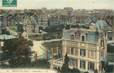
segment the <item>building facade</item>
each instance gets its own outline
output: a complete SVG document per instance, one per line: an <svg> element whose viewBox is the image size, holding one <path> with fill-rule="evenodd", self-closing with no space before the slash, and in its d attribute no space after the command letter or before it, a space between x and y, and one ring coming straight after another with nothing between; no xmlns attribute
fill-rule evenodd
<svg viewBox="0 0 114 73"><path fill-rule="evenodd" d="M108 67L107 67L109 71L109 73L113 73L114 71L114 57L113 59L114 55L114 48L113 50L114 46L114 41L110 41L109 43L108 41L107 48L108 48L107 51L107 61Z"/></svg>
<svg viewBox="0 0 114 73"><path fill-rule="evenodd" d="M104 28L106 29L107 27L105 26L109 26L102 20L100 20L95 23L90 23L89 28L75 28L65 29L63 30L62 47L62 57L58 59L54 59L54 57L51 63L51 67L61 67L64 61L64 56L67 54L70 60L69 63L69 68L77 68L84 72L89 71L91 73L95 71L96 70L100 73L102 70L102 66L101 61L105 61L105 59L107 52L106 53L107 49L107 31L103 30Z"/></svg>

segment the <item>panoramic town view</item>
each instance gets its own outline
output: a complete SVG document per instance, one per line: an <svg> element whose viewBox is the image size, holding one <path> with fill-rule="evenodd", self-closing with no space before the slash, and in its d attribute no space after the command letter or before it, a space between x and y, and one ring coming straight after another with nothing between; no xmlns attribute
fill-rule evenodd
<svg viewBox="0 0 114 73"><path fill-rule="evenodd" d="M94 9L90 10L82 9L74 9L70 7L66 7L62 9L49 9L45 8L37 9L27 9L21 10L1 9L0 12L0 68L6 69L7 68L33 68L52 69L58 72L59 73L114 73L114 10L108 9Z"/></svg>

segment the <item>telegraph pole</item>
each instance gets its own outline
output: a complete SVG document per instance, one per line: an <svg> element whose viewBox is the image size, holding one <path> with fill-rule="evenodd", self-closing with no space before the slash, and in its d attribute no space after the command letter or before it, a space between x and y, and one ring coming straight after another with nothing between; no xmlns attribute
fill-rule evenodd
<svg viewBox="0 0 114 73"><path fill-rule="evenodd" d="M113 42L114 40L114 14L112 17L112 32L113 33L112 36L113 34L112 38Z"/></svg>

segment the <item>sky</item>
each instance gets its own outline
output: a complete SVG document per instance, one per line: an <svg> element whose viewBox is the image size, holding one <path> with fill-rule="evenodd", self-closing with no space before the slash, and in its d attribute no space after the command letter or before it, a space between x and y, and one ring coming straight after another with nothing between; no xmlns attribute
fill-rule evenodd
<svg viewBox="0 0 114 73"><path fill-rule="evenodd" d="M17 0L17 7L13 7L13 9L37 9L45 7L49 9L61 8L61 9L65 7L72 7L74 9L114 9L114 0ZM12 9L12 7L2 7L2 0L0 0L0 8L9 9L7 8L11 9L10 8Z"/></svg>

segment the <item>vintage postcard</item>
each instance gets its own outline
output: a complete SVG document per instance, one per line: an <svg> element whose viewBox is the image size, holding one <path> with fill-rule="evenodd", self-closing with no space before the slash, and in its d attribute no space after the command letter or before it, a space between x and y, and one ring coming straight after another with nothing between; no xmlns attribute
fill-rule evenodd
<svg viewBox="0 0 114 73"><path fill-rule="evenodd" d="M0 73L114 73L114 0L0 0Z"/></svg>

